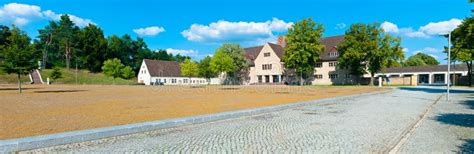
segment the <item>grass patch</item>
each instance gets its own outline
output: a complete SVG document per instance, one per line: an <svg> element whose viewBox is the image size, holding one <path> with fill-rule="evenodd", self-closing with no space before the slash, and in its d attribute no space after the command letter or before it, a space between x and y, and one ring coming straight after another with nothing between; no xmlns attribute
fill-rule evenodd
<svg viewBox="0 0 474 154"><path fill-rule="evenodd" d="M17 74L8 74L4 72L0 71L0 84L16 84L18 83L17 78ZM29 76L30 75L21 75L21 81L24 83L29 83L31 82Z"/></svg>
<svg viewBox="0 0 474 154"><path fill-rule="evenodd" d="M110 85L114 83L113 79L112 77L108 77L101 73L92 73L87 70L78 70L77 75L77 84L87 84L106 85ZM61 68L60 71L62 75L62 78L58 79L55 81L53 81L53 85L54 83L69 84L76 84L76 71L73 69L69 69ZM117 78L115 79L115 84L118 85L133 85L137 83L135 78L128 80ZM53 70L51 69L47 69L45 70L41 70L41 75L45 83ZM51 77L50 80L51 82Z"/></svg>

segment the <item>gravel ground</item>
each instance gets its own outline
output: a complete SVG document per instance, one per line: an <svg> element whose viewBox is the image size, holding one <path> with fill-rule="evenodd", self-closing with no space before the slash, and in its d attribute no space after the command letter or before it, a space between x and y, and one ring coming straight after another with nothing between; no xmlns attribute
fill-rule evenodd
<svg viewBox="0 0 474 154"><path fill-rule="evenodd" d="M350 99L329 103L240 118L190 126L158 130L145 133L130 135L80 143L35 150L28 152L183 152L187 153L192 152L313 152L389 152L421 117L424 113L442 94L422 91L408 90L398 90L388 93ZM409 140L401 150L407 152L412 151L412 143L433 141L432 138L449 137L450 136L431 136L430 140L416 141ZM427 149L432 145L426 145Z"/></svg>
<svg viewBox="0 0 474 154"><path fill-rule="evenodd" d="M451 95L451 100L448 102L444 96L428 115L426 119L422 121L421 125L417 127L414 133L409 137L407 142L401 147L400 152L404 152L425 153L429 152L444 153L450 153L454 152L459 153L474 153L474 92L464 92L460 91Z"/></svg>

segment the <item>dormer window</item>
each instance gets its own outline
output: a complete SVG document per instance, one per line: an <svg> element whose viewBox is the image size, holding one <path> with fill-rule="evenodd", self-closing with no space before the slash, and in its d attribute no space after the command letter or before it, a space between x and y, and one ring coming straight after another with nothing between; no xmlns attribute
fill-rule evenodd
<svg viewBox="0 0 474 154"><path fill-rule="evenodd" d="M329 53L330 58L331 57L335 57L339 56L338 52L337 51L333 51Z"/></svg>
<svg viewBox="0 0 474 154"><path fill-rule="evenodd" d="M264 57L269 57L270 56L270 52L266 52L268 53L264 53Z"/></svg>

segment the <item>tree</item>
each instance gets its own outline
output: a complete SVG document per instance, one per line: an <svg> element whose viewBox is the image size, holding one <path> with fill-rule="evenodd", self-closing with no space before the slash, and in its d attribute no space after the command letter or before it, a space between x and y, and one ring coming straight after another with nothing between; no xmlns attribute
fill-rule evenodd
<svg viewBox="0 0 474 154"><path fill-rule="evenodd" d="M55 81L60 78L62 78L62 73L61 73L59 68L55 67L54 69L53 67L53 71L50 73L49 77L50 76L53 81Z"/></svg>
<svg viewBox="0 0 474 154"><path fill-rule="evenodd" d="M472 66L474 59L474 17L464 19L461 25L458 26L452 33L451 41L453 46L451 59L452 58L453 60L457 60L462 62L466 64L468 68L468 74L469 86L472 86Z"/></svg>
<svg viewBox="0 0 474 154"><path fill-rule="evenodd" d="M405 62L405 66L417 66L434 65L438 65L439 63L435 58L429 55L422 53L418 53L408 58Z"/></svg>
<svg viewBox="0 0 474 154"><path fill-rule="evenodd" d="M21 82L21 78L20 80L22 74L28 74L29 72L37 67L37 58L35 54L35 51L33 47L30 43L30 39L26 33L17 28L18 27L13 26L8 37L6 37L5 45L1 49L0 56L2 60L0 62L0 66L3 71L9 74L17 74L19 92L22 93Z"/></svg>
<svg viewBox="0 0 474 154"><path fill-rule="evenodd" d="M353 24L346 32L344 41L338 46L338 51L340 56L338 60L340 68L349 69L352 75L360 76L368 72L371 76L371 84L374 84L374 77L375 73L380 72L384 68L389 67L395 63L404 59L404 54L400 44L401 38L395 38L385 33L378 23L374 23L372 24Z"/></svg>
<svg viewBox="0 0 474 154"><path fill-rule="evenodd" d="M122 70L125 66L123 65L119 59L115 58L114 59L110 59L105 61L102 67L103 72L105 75L113 78L113 82L115 85L115 78L122 77L123 73L123 70Z"/></svg>
<svg viewBox="0 0 474 154"><path fill-rule="evenodd" d="M236 84L240 83L243 77L247 71L248 67L249 66L245 57L245 52L243 48L241 48L239 44L231 43L224 43L222 46L217 49L214 57L212 58L211 62L211 66L212 70L218 73L226 73L227 77L225 81L231 84Z"/></svg>
<svg viewBox="0 0 474 154"><path fill-rule="evenodd" d="M67 14L60 16L60 20L58 24L58 35L59 47L63 52L64 50L64 56L66 64L66 68L69 69L70 67L70 62L73 56L73 51L74 53L77 49L76 47L78 42L77 38L79 30L79 29L72 21Z"/></svg>
<svg viewBox="0 0 474 154"><path fill-rule="evenodd" d="M58 27L58 23L54 21L50 21L48 25L43 29L38 30L39 34L38 38L40 38L39 41L35 39L38 49L42 51L43 56L42 57L42 68L46 68L54 64L60 63L59 60L62 55L59 51L59 47L58 36L59 31Z"/></svg>
<svg viewBox="0 0 474 154"><path fill-rule="evenodd" d="M236 66L234 63L234 61L231 56L227 54L222 50L217 50L212 58L210 62L210 66L212 71L219 74L224 73L232 72L236 70L237 67Z"/></svg>
<svg viewBox="0 0 474 154"><path fill-rule="evenodd" d="M181 70L181 75L184 76L189 77L189 78L198 76L198 64L195 62L189 59L187 59L182 63L180 64Z"/></svg>
<svg viewBox="0 0 474 154"><path fill-rule="evenodd" d="M303 85L304 76L314 73L314 68L316 64L320 57L321 52L325 49L324 45L321 45L319 41L325 28L320 24L314 22L311 18L307 18L294 24L288 31L286 39L287 45L285 48L285 55L283 59L285 67L288 69L294 69L299 76L300 80L300 85Z"/></svg>
<svg viewBox="0 0 474 154"><path fill-rule="evenodd" d="M209 56L204 57L206 58L201 59L201 60L198 65L199 70L198 72L199 76L207 79L208 80L208 84L210 84L210 79L217 76L217 74L212 70L211 66L211 62L212 58Z"/></svg>
<svg viewBox="0 0 474 154"><path fill-rule="evenodd" d="M122 73L123 71L122 78L126 79L130 79L134 77L135 77L135 73L131 67L129 66L127 66L123 68Z"/></svg>
<svg viewBox="0 0 474 154"><path fill-rule="evenodd" d="M98 27L96 25L90 24L82 30L80 34L81 45L79 48L81 49L79 53L77 55L79 59L83 62L85 62L80 66L85 65L86 68L92 72L99 72L101 71L101 67L106 58L105 56L107 52L107 41L104 37L103 31Z"/></svg>

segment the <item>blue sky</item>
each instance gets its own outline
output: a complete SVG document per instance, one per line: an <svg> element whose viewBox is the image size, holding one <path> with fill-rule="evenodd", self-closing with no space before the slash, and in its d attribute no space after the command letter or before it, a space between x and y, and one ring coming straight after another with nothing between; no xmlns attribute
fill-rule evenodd
<svg viewBox="0 0 474 154"><path fill-rule="evenodd" d="M275 41L275 36L287 33L285 29L293 23L306 17L310 17L326 26L324 36L342 35L352 23L366 23L377 22L382 24L389 33L402 37L402 44L406 51L406 57L418 52L423 52L433 55L444 64L446 56L441 50L447 44L447 40L435 35L445 32L459 24L462 19L470 15L470 11L474 6L465 0L322 0L264 0L260 1L254 0L223 0L219 1L203 0L198 1L168 0L69 0L1 0L0 5L0 24L10 25L14 23L27 32L32 37L37 37L37 30L45 26L48 20L56 20L60 14L70 14L75 17L74 21L79 27L91 23L99 25L107 35L117 34L118 35L129 34L135 37L143 37L151 49L169 49L169 52L187 54L198 60L206 55L212 54L219 45L224 42L235 42L240 43L245 47L252 46Z"/></svg>

